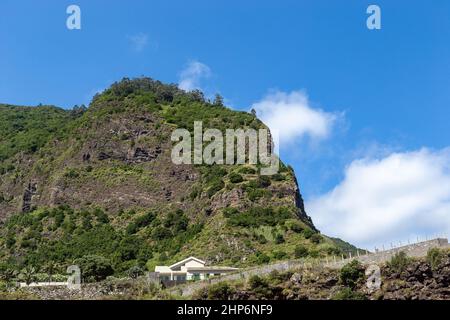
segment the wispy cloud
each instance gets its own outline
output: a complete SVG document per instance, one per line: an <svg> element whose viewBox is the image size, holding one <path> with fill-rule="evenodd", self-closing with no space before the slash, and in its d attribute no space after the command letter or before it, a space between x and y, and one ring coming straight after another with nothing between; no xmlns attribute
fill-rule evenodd
<svg viewBox="0 0 450 320"><path fill-rule="evenodd" d="M318 227L326 234L340 237L355 244L368 248L379 247L395 240L405 242L409 239L414 239L418 236L422 237L446 234L450 234L450 149L431 151L426 148L412 152L394 153L380 158L372 157L355 160L346 168L343 180L331 191L310 201L306 205L309 213Z"/></svg>
<svg viewBox="0 0 450 320"><path fill-rule="evenodd" d="M149 42L148 37L148 35L144 33L139 33L131 36L127 36L127 37L131 44L132 48L135 52L142 52L147 46Z"/></svg>
<svg viewBox="0 0 450 320"><path fill-rule="evenodd" d="M297 142L304 137L308 137L312 139L323 139L329 136L334 123L339 118L340 114L326 112L320 109L311 107L308 97L303 91L293 91L288 93L280 91L276 91L266 96L260 101L251 106L257 112L257 116L273 131L278 131L281 144L289 144Z"/></svg>
<svg viewBox="0 0 450 320"><path fill-rule="evenodd" d="M205 64L198 61L190 61L187 65L181 72L179 78L179 88L187 91L191 91L195 89L200 89L201 80L207 78L211 76L211 69Z"/></svg>

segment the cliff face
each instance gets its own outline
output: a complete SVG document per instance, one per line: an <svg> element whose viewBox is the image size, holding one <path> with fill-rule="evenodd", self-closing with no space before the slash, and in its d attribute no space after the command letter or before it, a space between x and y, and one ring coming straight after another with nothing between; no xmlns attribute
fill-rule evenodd
<svg viewBox="0 0 450 320"><path fill-rule="evenodd" d="M220 129L225 126L228 114L237 114L237 122L229 124L232 129L242 123L244 128L265 126L252 115L206 104L170 86L159 85L167 91L164 98L156 97L153 81L141 79L134 81L126 81L116 84L102 95L96 97L91 106L84 114L62 123L58 134L49 134L45 143L33 152L19 150L2 161L3 168L10 166L12 170L3 169L0 192L7 201L0 202L0 216L3 220L15 212L28 212L37 207L50 207L64 204L79 209L95 204L111 212L115 212L133 207L145 208L168 203L180 205L184 209L189 209L201 200L202 206L210 213L231 205L244 208L263 201L246 202L245 192L238 188L223 188L207 199L203 193L194 201L189 200L189 194L194 185L202 182L202 168L185 165L172 164L170 135L175 127L190 127L193 123L171 118L172 114L189 113L189 105L193 104L196 109L202 109L203 114L189 116L194 120L209 123L216 115L224 118L214 119ZM308 221L296 180L292 172L284 167L283 183L270 186L270 192L279 194L270 201L295 205L300 218ZM28 122L32 117L39 118L41 114L35 113L37 108L22 108L4 105L1 111L13 113L20 108ZM244 175L246 181L257 177L257 168ZM180 101L174 103L177 96ZM229 165L225 170L233 169Z"/></svg>
<svg viewBox="0 0 450 320"><path fill-rule="evenodd" d="M187 93L176 88L147 78L131 80L125 79L95 97L87 110L79 109L68 111L52 107L29 108L0 105L0 118L5 122L0 132L4 133L0 150L0 220L6 223L2 233L17 233L9 245L3 242L3 257L16 256L28 257L30 248L22 244L32 240L32 249L48 248L48 240L56 241L67 236L66 225L74 227L81 234L99 226L98 211L105 214L109 225L117 232L123 232L133 223L138 225L130 235L138 237L152 250L138 262L173 260L189 254L198 255L212 262L227 262L235 264L248 264L272 259L274 248L280 251L279 258L293 256L294 245L306 245L314 255L328 254L339 249L332 240L321 237L312 242L310 238L316 231L305 211L296 179L292 170L281 163L279 174L267 178L258 175L259 166L245 165L234 166L176 165L171 160L172 143L170 137L174 128L185 128L192 131L194 121L202 121L205 128L215 128L223 131L227 128L266 128L253 114L238 112L207 102L199 92ZM34 235L29 236L30 228L17 216L34 218ZM152 216L146 223L136 222L150 212ZM175 227L170 220L183 221ZM85 218L90 214L98 218ZM55 224L55 216L61 221Z"/></svg>

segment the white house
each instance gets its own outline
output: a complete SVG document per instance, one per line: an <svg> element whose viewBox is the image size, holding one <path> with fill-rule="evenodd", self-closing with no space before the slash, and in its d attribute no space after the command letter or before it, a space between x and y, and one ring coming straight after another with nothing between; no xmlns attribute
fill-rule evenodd
<svg viewBox="0 0 450 320"><path fill-rule="evenodd" d="M239 268L225 267L209 266L205 266L205 263L206 262L194 257L190 257L185 259L170 266L155 266L155 272L159 275L159 279L164 281L171 280L181 281L192 280L201 280L209 278L209 277L218 276L232 272L237 271Z"/></svg>

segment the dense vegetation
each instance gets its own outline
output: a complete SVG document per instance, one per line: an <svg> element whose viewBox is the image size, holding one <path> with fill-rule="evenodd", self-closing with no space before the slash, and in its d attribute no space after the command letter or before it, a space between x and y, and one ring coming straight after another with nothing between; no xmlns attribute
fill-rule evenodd
<svg viewBox="0 0 450 320"><path fill-rule="evenodd" d="M64 268L74 263L102 265L111 272L102 272L105 276L114 274L119 275L125 275L128 270L136 266L145 268L146 263L156 254L162 264L165 260L164 256L176 254L184 243L201 231L202 225L190 224L183 211L179 210L170 213L163 219L157 217L152 211L142 215L138 215L134 212L123 212L122 217L128 215L134 217L125 229L113 226L108 217L102 210L84 211L78 212L66 206L46 210L39 210L25 214L13 216L5 226L6 234L5 245L10 256L5 262L10 268L19 270L28 266L39 267L51 263L60 266L59 271L62 272ZM96 276L88 272L87 279L99 280L100 275ZM87 270L92 270L91 265Z"/></svg>

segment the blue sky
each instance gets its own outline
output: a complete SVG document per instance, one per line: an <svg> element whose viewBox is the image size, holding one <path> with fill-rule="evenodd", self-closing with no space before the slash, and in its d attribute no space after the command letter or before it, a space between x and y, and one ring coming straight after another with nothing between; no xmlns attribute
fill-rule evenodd
<svg viewBox="0 0 450 320"><path fill-rule="evenodd" d="M0 4L0 103L29 105L48 104L69 108L76 104L88 103L93 94L125 76L131 77L143 75L167 82L178 82L188 77L191 85L201 88L209 95L220 92L232 107L245 110L256 105L269 117L288 109L298 113L298 118L286 119L288 142L280 144L283 160L295 168L310 213L322 231L368 247L389 242L450 231L450 178L448 164L450 101L450 4L447 0L421 1L346 0L284 1L110 1L102 0L42 1L2 0ZM81 7L82 30L68 30L66 8L73 3ZM381 7L382 30L368 30L366 9L371 3ZM384 177L379 188L364 189L365 201L357 206L347 202L357 196L352 191L355 185L373 185L373 176ZM309 128L302 127L301 120L309 116L323 117L324 133L317 132L316 122ZM441 182L442 193L423 188L429 180ZM414 206L398 206L397 202L408 203L424 194L431 195ZM410 223L424 216L439 220L436 224ZM391 191L382 199L388 204L380 206L380 189ZM360 225L380 226L371 233ZM392 179L405 168L404 180ZM381 219L375 221L367 218L368 213Z"/></svg>

